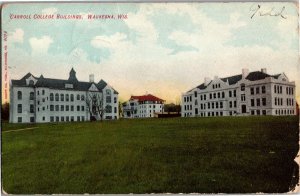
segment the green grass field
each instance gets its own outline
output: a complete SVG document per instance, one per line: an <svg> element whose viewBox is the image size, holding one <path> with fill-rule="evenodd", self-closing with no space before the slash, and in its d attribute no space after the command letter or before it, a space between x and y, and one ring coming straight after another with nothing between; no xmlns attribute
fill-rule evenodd
<svg viewBox="0 0 300 196"><path fill-rule="evenodd" d="M8 131L27 127L24 125L2 123L2 180L3 188L7 193L22 194L42 193L46 194L59 193L167 193L219 193L287 192L295 180L292 179L293 173L298 173L294 160L298 150L299 122L297 117L230 117L196 118L148 119L123 120L113 121L29 125L38 128L12 132Z"/></svg>

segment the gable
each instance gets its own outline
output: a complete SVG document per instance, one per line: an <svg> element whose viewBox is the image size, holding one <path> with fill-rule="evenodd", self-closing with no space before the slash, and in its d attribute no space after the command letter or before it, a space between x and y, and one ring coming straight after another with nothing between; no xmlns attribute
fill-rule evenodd
<svg viewBox="0 0 300 196"><path fill-rule="evenodd" d="M91 91L99 91L95 84L93 83L88 90Z"/></svg>

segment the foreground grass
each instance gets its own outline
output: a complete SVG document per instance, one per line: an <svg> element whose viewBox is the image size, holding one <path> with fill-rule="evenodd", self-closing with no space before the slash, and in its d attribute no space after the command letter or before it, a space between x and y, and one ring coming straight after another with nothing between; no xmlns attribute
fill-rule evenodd
<svg viewBox="0 0 300 196"><path fill-rule="evenodd" d="M15 132L4 132L16 126L3 123L2 142L2 182L4 190L9 193L21 194L44 193L161 193L169 192L174 193L189 193L193 192L206 193L218 193L285 192L289 190L295 168L294 159L298 150L298 117L218 117L214 118L187 118L123 120L115 121L54 124L37 124L39 128Z"/></svg>

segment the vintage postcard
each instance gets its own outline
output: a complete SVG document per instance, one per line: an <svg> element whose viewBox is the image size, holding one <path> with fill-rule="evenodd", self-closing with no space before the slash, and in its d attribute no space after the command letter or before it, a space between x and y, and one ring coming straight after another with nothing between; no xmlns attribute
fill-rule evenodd
<svg viewBox="0 0 300 196"><path fill-rule="evenodd" d="M2 103L1 112L1 187L3 194L85 194L216 193L284 193L298 191L299 167L296 159L299 146L299 115L300 87L298 4L294 2L217 2L213 3L195 2L169 2L165 3L145 2L71 2L65 3L51 2L43 3L2 3L1 16Z"/></svg>

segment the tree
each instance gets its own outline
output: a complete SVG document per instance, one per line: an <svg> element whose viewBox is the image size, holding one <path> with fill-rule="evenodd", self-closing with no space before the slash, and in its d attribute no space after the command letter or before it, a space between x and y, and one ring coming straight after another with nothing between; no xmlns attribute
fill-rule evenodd
<svg viewBox="0 0 300 196"><path fill-rule="evenodd" d="M7 102L3 104L2 103L1 112L1 119L3 120L7 120L8 122L9 118L9 106L10 106L8 102Z"/></svg>
<svg viewBox="0 0 300 196"><path fill-rule="evenodd" d="M90 92L87 97L86 100L86 102L87 108L90 114L90 120L96 120L98 116L102 122L103 118L106 110L107 109L103 107L103 100L100 95L99 93L95 92ZM93 119L94 118L96 119Z"/></svg>

